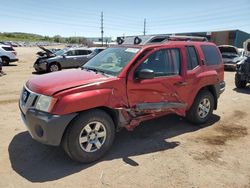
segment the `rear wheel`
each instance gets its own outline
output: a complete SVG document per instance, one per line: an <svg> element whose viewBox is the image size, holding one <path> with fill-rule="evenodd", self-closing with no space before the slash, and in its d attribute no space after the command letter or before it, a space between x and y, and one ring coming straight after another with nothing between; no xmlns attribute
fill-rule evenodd
<svg viewBox="0 0 250 188"><path fill-rule="evenodd" d="M8 58L4 57L1 58L2 60L3 65L9 65L10 61Z"/></svg>
<svg viewBox="0 0 250 188"><path fill-rule="evenodd" d="M192 106L188 112L187 113L187 119L193 123L196 124L202 124L206 122L210 117L213 111L214 107L214 97L211 92L207 90L202 90L197 96Z"/></svg>
<svg viewBox="0 0 250 188"><path fill-rule="evenodd" d="M114 139L115 133L115 129L113 121L109 115L105 112L101 110L91 110L82 114L70 124L68 128L65 133L63 140L63 147L66 152L73 160L84 163L87 163L95 161L102 157L111 147Z"/></svg>
<svg viewBox="0 0 250 188"><path fill-rule="evenodd" d="M235 86L238 88L245 88L247 83L246 80L241 80L241 79L240 75L236 74L235 77Z"/></svg>
<svg viewBox="0 0 250 188"><path fill-rule="evenodd" d="M58 63L53 63L51 64L50 64L48 69L50 73L51 72L55 72L60 70L60 67Z"/></svg>

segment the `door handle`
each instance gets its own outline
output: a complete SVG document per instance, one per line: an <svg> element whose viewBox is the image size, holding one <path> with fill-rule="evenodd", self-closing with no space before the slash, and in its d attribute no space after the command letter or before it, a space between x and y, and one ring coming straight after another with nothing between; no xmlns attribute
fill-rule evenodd
<svg viewBox="0 0 250 188"><path fill-rule="evenodd" d="M181 81L176 83L173 85L180 86L186 86L187 84L187 82L183 82Z"/></svg>

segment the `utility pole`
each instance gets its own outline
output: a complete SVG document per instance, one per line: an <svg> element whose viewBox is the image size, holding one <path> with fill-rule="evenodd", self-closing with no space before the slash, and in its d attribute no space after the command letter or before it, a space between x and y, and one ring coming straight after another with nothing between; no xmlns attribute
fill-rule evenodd
<svg viewBox="0 0 250 188"><path fill-rule="evenodd" d="M144 29L143 33L145 36L146 32L146 18L144 18Z"/></svg>
<svg viewBox="0 0 250 188"><path fill-rule="evenodd" d="M103 45L103 33L104 35L103 26L103 12L101 12L101 35L102 47Z"/></svg>

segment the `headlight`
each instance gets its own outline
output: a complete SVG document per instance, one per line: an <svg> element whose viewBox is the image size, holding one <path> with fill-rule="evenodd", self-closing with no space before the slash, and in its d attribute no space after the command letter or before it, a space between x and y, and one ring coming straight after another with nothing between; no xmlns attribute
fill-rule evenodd
<svg viewBox="0 0 250 188"><path fill-rule="evenodd" d="M51 97L43 95L40 95L37 102L36 103L35 108L42 111L49 112L51 111L57 100L56 98Z"/></svg>

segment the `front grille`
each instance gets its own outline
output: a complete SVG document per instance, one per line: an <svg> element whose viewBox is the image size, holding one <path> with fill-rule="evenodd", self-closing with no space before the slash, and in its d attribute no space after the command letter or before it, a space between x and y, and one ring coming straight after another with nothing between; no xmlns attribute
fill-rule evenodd
<svg viewBox="0 0 250 188"><path fill-rule="evenodd" d="M25 86L24 87L21 93L20 98L20 107L23 113L26 114L27 110L31 107L34 107L36 103L37 99L39 95L40 94L35 93L31 91Z"/></svg>

